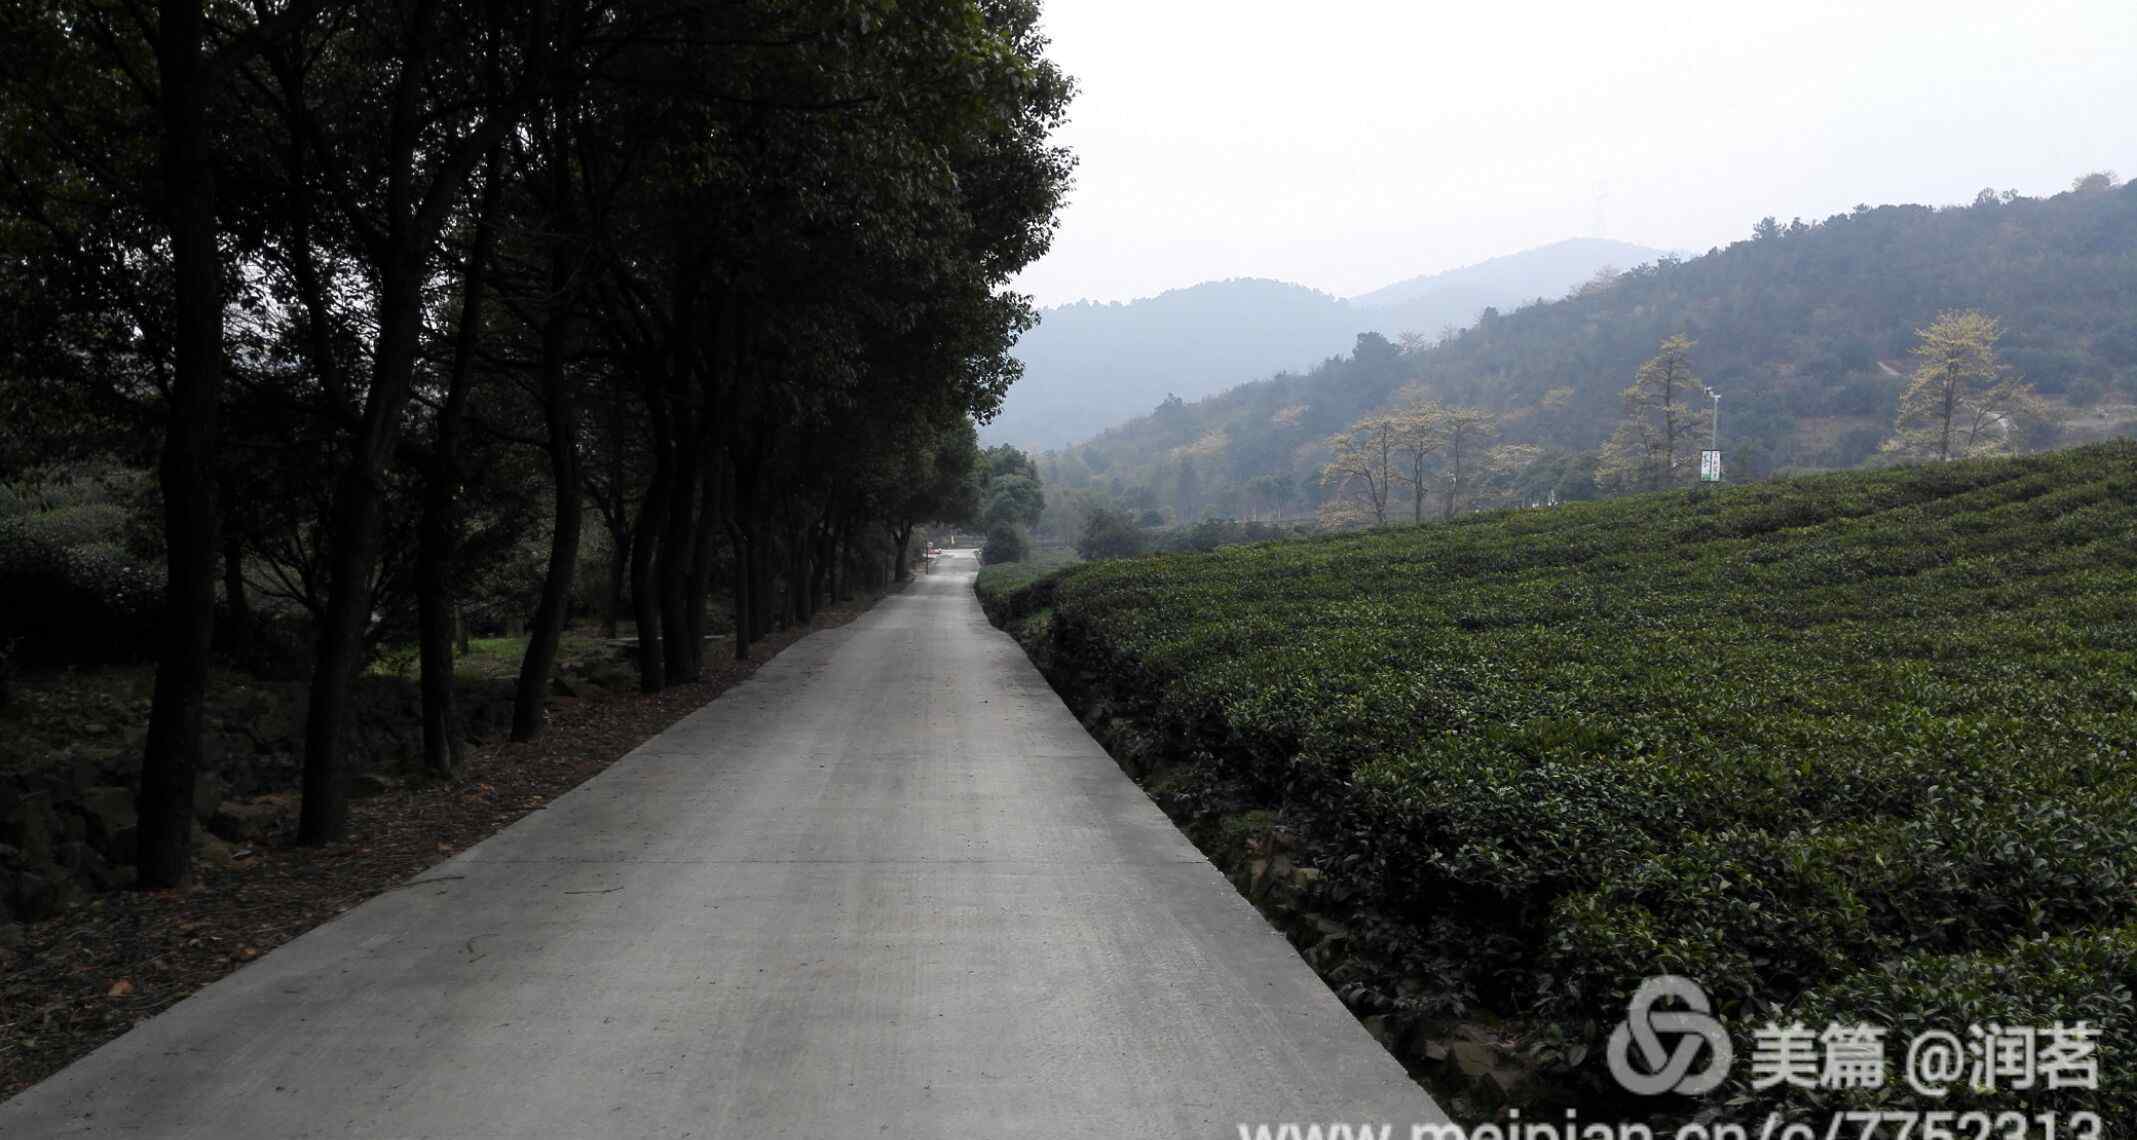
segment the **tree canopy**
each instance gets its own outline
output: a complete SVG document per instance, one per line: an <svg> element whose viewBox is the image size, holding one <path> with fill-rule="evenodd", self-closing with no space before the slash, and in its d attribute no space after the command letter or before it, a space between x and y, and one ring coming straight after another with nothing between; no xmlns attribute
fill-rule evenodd
<svg viewBox="0 0 2137 1140"><path fill-rule="evenodd" d="M711 598L732 605L736 650L862 582L901 576L915 523L977 518L986 466L973 436L1018 373L1008 349L1034 317L1008 281L1048 247L1073 161L1052 139L1073 87L1046 53L1037 0L587 3L331 2L268 7L188 0L133 7L42 0L0 8L0 297L8 343L0 374L0 478L91 455L159 469L168 618L143 784L144 883L180 882L206 656L266 600L309 628L304 838L327 842L346 826L349 686L383 641L408 634L423 642L425 720L441 728L429 763L451 769L451 627L486 597L530 635L513 735L538 735L559 631L583 593L576 572L590 548L606 561L606 621L634 620L642 686L653 690L697 675ZM1036 470L1001 510L1036 519Z"/></svg>

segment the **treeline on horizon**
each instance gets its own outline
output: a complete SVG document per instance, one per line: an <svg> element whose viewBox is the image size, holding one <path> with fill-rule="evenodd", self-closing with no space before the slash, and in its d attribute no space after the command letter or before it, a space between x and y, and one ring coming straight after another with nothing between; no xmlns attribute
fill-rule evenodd
<svg viewBox="0 0 2137 1140"><path fill-rule="evenodd" d="M1478 505L1515 505L1592 498L1607 492L1605 444L1625 416L1624 391L1662 342L1679 335L1695 342L1688 361L1699 382L1723 393L1720 438L1731 480L1874 463L1892 434L1919 333L1946 311L1978 311L1998 321L2000 364L2042 396L2052 416L2019 440L2023 451L2130 429L2100 414L2137 401L2137 187L2096 173L2047 199L1984 191L1968 207L1866 206L1814 223L1761 220L1749 239L1689 260L1666 258L1593 280L1564 296L1505 312L1489 309L1465 331L1388 338L1362 333L1353 352L1302 374L1281 374L1195 403L1167 398L1151 414L1040 458L1054 511L1046 526L1073 537L1087 511L1116 507L1182 524L1204 517L1311 519L1324 502L1323 476L1341 436L1366 417L1414 402L1487 412L1516 461L1489 472ZM2092 412L2105 423L2065 432L2057 422Z"/></svg>
<svg viewBox="0 0 2137 1140"><path fill-rule="evenodd" d="M427 767L449 775L461 762L451 697L454 626L470 596L500 590L532 604L512 735L533 738L587 548L605 547L608 605L631 608L647 692L697 676L710 596L733 598L736 650L852 588L901 574L915 523L967 514L984 466L974 432L1017 374L1007 349L1032 312L1005 284L1049 244L1072 159L1051 142L1072 86L1044 54L1037 0L590 3L306 2L271 8L192 0L129 7L57 0L0 10L0 516L0 667L28 641L96 654L138 652L159 662L139 795L141 885L185 881L210 651L237 653L266 631L262 610L296 615L309 679L300 840L328 843L347 829L350 686L387 637L420 642ZM90 470L144 473L129 481L127 506L70 498Z"/></svg>

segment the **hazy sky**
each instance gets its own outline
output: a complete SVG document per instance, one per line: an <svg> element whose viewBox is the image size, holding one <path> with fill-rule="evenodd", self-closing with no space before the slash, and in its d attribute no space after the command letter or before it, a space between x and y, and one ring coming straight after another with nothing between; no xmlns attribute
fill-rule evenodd
<svg viewBox="0 0 2137 1140"><path fill-rule="evenodd" d="M1966 203L1982 186L2049 194L2091 168L2137 175L2137 0L1857 0L1839 3L1362 0L1047 0L1052 52L1082 88L1063 140L1081 155L1078 182L1053 252L1017 282L1046 306L1082 298L1120 301L1210 279L1252 275L1295 281L1347 297L1398 280L1569 237L1596 234L1600 191L1603 236L1695 252L1745 236L1759 216L1822 218L1864 202Z"/></svg>

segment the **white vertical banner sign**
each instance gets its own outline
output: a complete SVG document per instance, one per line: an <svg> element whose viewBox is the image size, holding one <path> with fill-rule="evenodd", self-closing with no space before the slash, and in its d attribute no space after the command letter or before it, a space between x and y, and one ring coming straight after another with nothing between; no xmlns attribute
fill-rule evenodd
<svg viewBox="0 0 2137 1140"><path fill-rule="evenodd" d="M1701 451L1700 472L1700 479L1705 482L1719 482L1722 478L1721 451L1709 449Z"/></svg>

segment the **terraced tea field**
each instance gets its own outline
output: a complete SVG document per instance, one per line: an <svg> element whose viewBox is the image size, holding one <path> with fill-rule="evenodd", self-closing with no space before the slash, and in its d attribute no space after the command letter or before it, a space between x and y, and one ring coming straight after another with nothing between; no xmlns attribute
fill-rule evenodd
<svg viewBox="0 0 2137 1140"><path fill-rule="evenodd" d="M1352 1007L1423 1022L1490 1015L1581 1081L1600 1076L1603 1040L1642 977L1673 972L1700 980L1740 1035L1769 1017L1953 1026L2086 1020L2104 1028L2100 1092L2032 1094L2029 1107L2083 1103L2137 1119L2132 992L2137 976L2137 446L2122 442L2044 456L1859 473L1471 517L1455 523L1076 566L1036 581L982 583L991 612L1017 629L1081 712L1132 727L1141 759L1169 766L1160 797L1192 823L1258 809L1298 840L1297 860L1320 870L1308 903L1348 923Z"/></svg>

